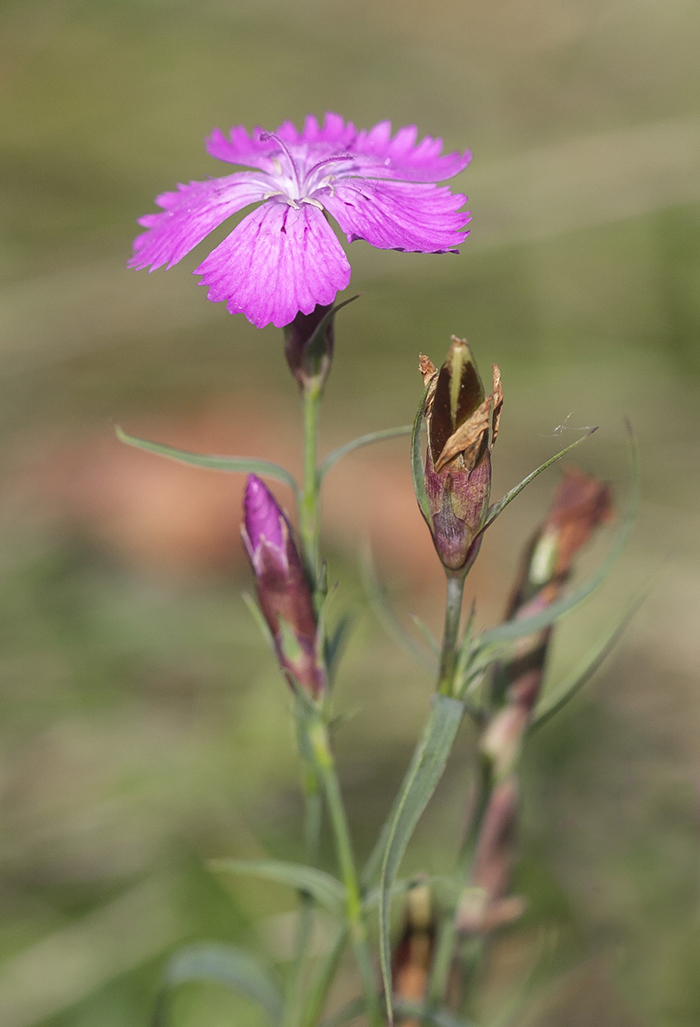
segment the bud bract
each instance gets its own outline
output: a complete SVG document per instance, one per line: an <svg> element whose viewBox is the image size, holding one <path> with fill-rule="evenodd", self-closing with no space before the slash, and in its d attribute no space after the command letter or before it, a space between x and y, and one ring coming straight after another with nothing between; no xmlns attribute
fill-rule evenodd
<svg viewBox="0 0 700 1027"><path fill-rule="evenodd" d="M330 371L334 346L334 313L332 305L317 305L310 314L298 313L295 317L284 329L286 358L291 371L303 390L313 383L321 389Z"/></svg>
<svg viewBox="0 0 700 1027"><path fill-rule="evenodd" d="M300 686L315 699L321 695L325 686L325 675L317 656L317 624L309 582L293 538L290 524L270 491L258 477L250 474L247 481L244 499L244 522L241 529L242 538L255 576L258 599L272 636L278 660L292 687Z"/></svg>
<svg viewBox="0 0 700 1027"><path fill-rule="evenodd" d="M438 371L426 357L421 356L420 367L428 390L425 405L425 419L428 440L425 465L425 487L429 510L428 522L437 552L447 570L457 572L468 566L472 545L484 522L489 505L491 481L491 453L497 434L503 399L498 366L493 367L493 392L487 397L467 341L453 336L450 352Z"/></svg>

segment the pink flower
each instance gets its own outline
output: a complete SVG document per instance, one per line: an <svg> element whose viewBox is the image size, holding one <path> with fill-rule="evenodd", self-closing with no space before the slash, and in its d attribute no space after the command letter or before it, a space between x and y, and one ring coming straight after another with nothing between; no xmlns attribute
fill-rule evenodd
<svg viewBox="0 0 700 1027"><path fill-rule="evenodd" d="M229 313L242 312L256 326L289 324L298 312L309 314L317 304L331 305L337 292L348 287L351 273L349 262L325 216L330 213L350 241L362 239L379 248L418 252L453 252L465 236L469 213L459 211L467 197L436 184L461 172L471 160L470 152L441 155L443 141L426 136L418 144L416 126L403 127L392 137L389 121L361 131L335 114L327 112L322 128L314 116L308 116L301 133L287 120L273 133L256 128L250 136L243 126L233 127L228 138L217 128L207 141L207 152L223 161L255 169L178 187L177 192L164 193L155 200L164 211L138 219L147 230L135 239L131 268L173 266L225 220L252 203L260 203L196 269L212 301L226 301Z"/></svg>

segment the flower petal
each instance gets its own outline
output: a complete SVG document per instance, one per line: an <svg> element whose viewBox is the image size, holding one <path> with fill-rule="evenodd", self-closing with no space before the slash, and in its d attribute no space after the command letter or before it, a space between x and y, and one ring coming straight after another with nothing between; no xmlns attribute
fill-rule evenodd
<svg viewBox="0 0 700 1027"><path fill-rule="evenodd" d="M300 140L309 143L327 143L338 149L346 149L358 135L357 131L352 122L345 123L344 119L339 115L333 112L326 112L323 127L319 126L316 118L312 115L307 116L303 130L300 134Z"/></svg>
<svg viewBox="0 0 700 1027"><path fill-rule="evenodd" d="M403 127L391 138L391 122L385 121L377 124L370 131L362 130L348 149L357 156L353 173L361 172L369 177L407 181L440 182L452 177L465 169L472 159L469 151L441 155L443 144L442 139L426 136L416 145L417 129L414 125Z"/></svg>
<svg viewBox="0 0 700 1027"><path fill-rule="evenodd" d="M337 292L348 285L351 272L346 255L321 211L304 203L298 210L285 203L272 200L249 214L240 224L202 263L193 273L204 275L201 284L209 288L208 298L215 302L226 301L229 313L242 312L258 328L271 322L278 327L290 323L298 312L309 314L317 304L332 304Z"/></svg>
<svg viewBox="0 0 700 1027"><path fill-rule="evenodd" d="M275 165L272 156L278 148L274 140L271 141L270 133L258 126L254 128L250 136L244 126L234 126L230 131L228 139L217 127L206 140L205 144L208 154L226 162L259 169L272 175L275 171Z"/></svg>
<svg viewBox="0 0 700 1027"><path fill-rule="evenodd" d="M466 234L462 229L470 219L468 212L458 212L467 197L452 193L449 188L425 183L393 182L348 178L337 180L333 185L317 191L316 195L346 234L350 242L362 238L375 247L399 249L414 252L442 252L452 250L462 242Z"/></svg>
<svg viewBox="0 0 700 1027"><path fill-rule="evenodd" d="M170 268L179 261L227 218L251 203L262 200L270 185L265 176L253 173L238 173L233 175L204 182L192 182L188 185L178 185L178 191L165 193L156 198L156 203L165 210L161 213L144 215L138 222L149 229L134 240L134 254L128 265L138 270L150 266L153 271L165 264Z"/></svg>

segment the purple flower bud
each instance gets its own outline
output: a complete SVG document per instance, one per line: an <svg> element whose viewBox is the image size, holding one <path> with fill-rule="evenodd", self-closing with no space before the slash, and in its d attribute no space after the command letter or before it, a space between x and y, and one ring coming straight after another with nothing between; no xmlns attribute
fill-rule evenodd
<svg viewBox="0 0 700 1027"><path fill-rule="evenodd" d="M317 625L311 590L305 570L292 536L291 526L272 494L262 481L254 475L249 475L244 496L244 521L241 532L256 580L258 600L271 632L280 666L293 688L302 687L314 698L319 698L325 687L325 675L317 657Z"/></svg>
<svg viewBox="0 0 700 1027"><path fill-rule="evenodd" d="M284 535L282 526L285 519L271 493L260 479L251 474L248 479L244 500L244 515L246 532L254 553L260 546L263 539L282 550L284 546ZM249 553L252 561L254 557L249 548Z"/></svg>
<svg viewBox="0 0 700 1027"><path fill-rule="evenodd" d="M285 340L285 355L291 371L298 382L302 390L313 382L322 387L326 380L331 368L334 344L334 319L331 315L324 326L323 321L332 310L332 305L317 305L310 314L298 313L284 330Z"/></svg>
<svg viewBox="0 0 700 1027"><path fill-rule="evenodd" d="M425 418L428 440L425 468L425 486L429 507L429 524L437 552L446 568L454 572L462 570L474 556L472 545L483 524L489 504L491 480L491 451L496 438L503 399L498 368L494 366L493 393L487 396L467 342L453 336L451 348L439 372L426 357L421 357L421 370L429 390L425 407Z"/></svg>

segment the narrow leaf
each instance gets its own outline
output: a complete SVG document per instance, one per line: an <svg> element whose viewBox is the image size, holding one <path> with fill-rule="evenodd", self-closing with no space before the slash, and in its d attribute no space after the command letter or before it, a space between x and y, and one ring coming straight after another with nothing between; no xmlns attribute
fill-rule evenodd
<svg viewBox="0 0 700 1027"><path fill-rule="evenodd" d="M390 931L390 906L394 883L404 853L417 824L443 773L464 713L464 705L459 701L443 695L433 696L431 711L421 740L409 767L389 822L380 874L379 933L380 955L388 1018L393 1024Z"/></svg>
<svg viewBox="0 0 700 1027"><path fill-rule="evenodd" d="M558 686L542 697L535 708L530 730L545 723L566 704L591 677L606 658L645 599L649 591L645 590L644 594L637 599L616 623L612 630L607 633L601 641L597 642L575 668Z"/></svg>
<svg viewBox="0 0 700 1027"><path fill-rule="evenodd" d="M423 463L421 440L421 431L429 388L426 387L414 421L411 442L411 464L413 484L419 507L426 521L430 523L429 503L425 487L425 475Z"/></svg>
<svg viewBox="0 0 700 1027"><path fill-rule="evenodd" d="M436 668L436 659L427 652L404 628L387 600L378 578L370 547L366 546L363 551L361 562L361 576L363 585L369 604L377 619L388 635L414 659L430 672L434 672Z"/></svg>
<svg viewBox="0 0 700 1027"><path fill-rule="evenodd" d="M597 431L597 427L593 427L584 435L546 461L528 475L517 485L512 489L497 503L491 507L480 533L481 534L489 527L506 507L516 498L519 493L541 473L552 465Z"/></svg>
<svg viewBox="0 0 700 1027"><path fill-rule="evenodd" d="M157 454L178 462L207 469L217 470L230 473L250 473L273 478L282 482L291 488L297 498L299 497L299 487L293 476L287 470L273 462L255 458L197 454L177 449L165 444L145 440L129 435L118 426L115 426L115 432L120 441L139 449Z"/></svg>
<svg viewBox="0 0 700 1027"><path fill-rule="evenodd" d="M339 620L333 632L329 634L326 643L326 662L330 679L334 679L338 664L343 653L356 618L355 613L346 613Z"/></svg>
<svg viewBox="0 0 700 1027"><path fill-rule="evenodd" d="M440 657L440 647L437 640L428 626L416 615L412 614L412 619L421 632L424 636L437 661Z"/></svg>
<svg viewBox="0 0 700 1027"><path fill-rule="evenodd" d="M289 886L297 890L309 893L323 906L331 912L343 912L345 901L345 888L336 878L326 872L301 864L290 862L271 860L240 860L223 858L210 861L208 865L214 871L228 873L249 875Z"/></svg>
<svg viewBox="0 0 700 1027"><path fill-rule="evenodd" d="M318 477L321 482L334 464L344 456L358 448L377 442L410 434L413 430L411 425L381 430L363 435L333 450L321 463L318 470Z"/></svg>
<svg viewBox="0 0 700 1027"><path fill-rule="evenodd" d="M241 597L254 620L262 636L269 646L272 653L275 654L275 643L270 628L253 596L247 592L242 592Z"/></svg>
<svg viewBox="0 0 700 1027"><path fill-rule="evenodd" d="M272 974L257 957L250 953L229 945L210 943L191 946L176 953L170 960L165 969L165 987L171 989L183 984L193 982L213 982L242 993L259 1004L264 1010L272 1023L278 1023L281 1017L283 1002L279 988Z"/></svg>
<svg viewBox="0 0 700 1027"><path fill-rule="evenodd" d="M610 552L597 571L587 582L531 617L512 620L481 633L476 640L475 651L480 652L496 644L510 641L541 630L550 625L585 599L605 580L624 549L633 528L639 500L640 482L636 444L631 437L633 464L633 472L628 506L616 540Z"/></svg>

